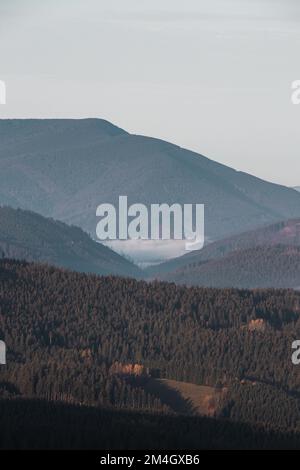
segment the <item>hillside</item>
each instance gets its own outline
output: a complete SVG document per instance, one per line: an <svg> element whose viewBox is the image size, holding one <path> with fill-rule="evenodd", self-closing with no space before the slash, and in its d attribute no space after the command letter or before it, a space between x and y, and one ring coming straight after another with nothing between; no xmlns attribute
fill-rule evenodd
<svg viewBox="0 0 300 470"><path fill-rule="evenodd" d="M179 268L172 272L159 275L160 280L165 280L187 285L194 285L210 287L227 288L235 287L236 288L300 288L300 246L293 246L275 245L273 246L259 246L248 249L234 251L225 256L205 262L195 262Z"/></svg>
<svg viewBox="0 0 300 470"><path fill-rule="evenodd" d="M300 219L295 219L284 221L269 225L218 241L206 245L202 250L190 252L184 255L158 265L147 268L144 272L147 277L159 277L163 274L171 273L179 269L186 268L190 265L206 262L210 260L218 259L222 258L235 251L247 250L259 246L272 246L276 245L295 246L300 246Z"/></svg>
<svg viewBox="0 0 300 470"><path fill-rule="evenodd" d="M203 156L157 139L129 134L106 121L98 119L72 120L29 120L0 120L0 203L34 211L81 227L94 237L97 220L95 214L98 205L105 202L116 204L120 195L127 195L129 203L204 203L206 207L206 237L211 240L219 239L266 224L286 219L300 217L300 195L292 189L266 182L253 176L237 171L208 159Z"/></svg>
<svg viewBox="0 0 300 470"><path fill-rule="evenodd" d="M188 288L165 283L150 283L114 277L100 277L60 270L56 268L3 259L0 263L0 336L7 344L7 366L1 366L1 398L35 398L98 407L110 407L153 411L161 413L176 413L164 399L162 394L148 388L149 380L158 379L170 388L170 383L186 400L196 391L185 383L227 390L223 402L213 409L216 416L230 420L263 425L268 429L285 431L300 431L299 370L291 362L291 343L300 335L300 293L289 290L268 290L244 291L220 289Z"/></svg>
<svg viewBox="0 0 300 470"><path fill-rule="evenodd" d="M94 241L80 229L74 226L70 227L63 223L39 215L30 211L18 210L7 207L0 207L0 256L39 262L44 262L73 270L105 275L109 274L140 277L140 273L137 267L108 248Z"/></svg>

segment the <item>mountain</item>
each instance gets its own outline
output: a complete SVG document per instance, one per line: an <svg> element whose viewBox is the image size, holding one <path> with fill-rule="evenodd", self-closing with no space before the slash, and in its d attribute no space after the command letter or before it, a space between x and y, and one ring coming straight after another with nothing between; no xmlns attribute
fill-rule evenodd
<svg viewBox="0 0 300 470"><path fill-rule="evenodd" d="M180 268L170 273L162 274L158 279L175 282L179 284L224 288L243 288L247 289L258 288L300 288L300 246L296 247L292 247L280 245L274 246L259 246L244 250L237 250L221 258L205 262L196 262Z"/></svg>
<svg viewBox="0 0 300 470"><path fill-rule="evenodd" d="M47 218L32 212L6 207L0 207L0 256L48 263L74 270L105 275L111 274L125 276L140 277L140 271L135 265L103 245L94 241L80 229L73 226L69 227L64 223Z"/></svg>
<svg viewBox="0 0 300 470"><path fill-rule="evenodd" d="M294 189L299 192L300 192L300 186L296 187Z"/></svg>
<svg viewBox="0 0 300 470"><path fill-rule="evenodd" d="M300 246L300 218L284 221L269 225L221 240L208 244L201 250L190 252L185 255L146 269L145 271L146 277L153 277L158 278L166 273L165 279L173 279L172 273L181 270L187 273L189 266L193 269L193 266L202 264L212 260L219 260L236 251L240 252L244 250L250 250L260 246L270 247L275 245L296 246Z"/></svg>
<svg viewBox="0 0 300 470"><path fill-rule="evenodd" d="M219 239L264 225L285 219L300 217L300 195L292 189L271 183L212 161L203 156L158 139L130 134L106 121L98 119L70 120L0 120L0 203L33 211L80 227L95 237L96 219L96 209L99 204L107 202L117 204L119 195L127 195L129 204L140 202L145 204L158 203L204 203L206 207L206 237L210 240Z"/></svg>

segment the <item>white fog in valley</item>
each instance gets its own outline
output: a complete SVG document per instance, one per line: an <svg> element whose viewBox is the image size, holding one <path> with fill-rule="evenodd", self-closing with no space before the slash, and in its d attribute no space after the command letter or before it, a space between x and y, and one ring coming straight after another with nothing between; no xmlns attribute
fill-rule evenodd
<svg viewBox="0 0 300 470"><path fill-rule="evenodd" d="M299 52L300 48L300 5L298 0L152 0L26 0L2 0L0 4L0 78L7 83L7 105L0 107L1 117L98 117L106 119L133 133L159 137L203 154L212 159L268 180L291 186L299 186L300 106L291 105L291 83L300 78Z"/></svg>

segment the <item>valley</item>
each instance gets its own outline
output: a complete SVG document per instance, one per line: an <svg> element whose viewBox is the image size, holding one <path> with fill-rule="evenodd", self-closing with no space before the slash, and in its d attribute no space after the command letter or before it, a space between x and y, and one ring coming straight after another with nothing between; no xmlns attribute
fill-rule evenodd
<svg viewBox="0 0 300 470"><path fill-rule="evenodd" d="M300 335L300 194L292 189L267 182L217 163L205 157L160 140L131 134L102 119L79 120L0 120L0 336L6 346L7 357L0 370L0 417L5 434L0 435L0 448L41 446L68 447L80 442L80 447L125 448L221 448L255 447L259 438L261 448L300 447L300 405L299 372L292 360L291 346ZM167 262L157 263L167 248L153 244L146 256L141 248L141 260L153 266L141 270L129 257L126 243L117 251L95 241L97 221L96 208L101 204L115 204L123 193L129 205L140 203L146 208L153 203L205 204L206 240L204 248L176 257L183 249L178 245ZM121 428L122 438L114 432L113 426ZM51 435L54 423L58 436ZM19 433L20 421L25 432ZM116 217L115 230L120 228ZM33 417L24 423L24 416Z"/></svg>
<svg viewBox="0 0 300 470"><path fill-rule="evenodd" d="M119 196L127 196L129 205L140 203L148 207L152 204L205 204L205 233L207 241L213 241L279 221L300 217L300 194L293 189L267 182L253 176L220 164L204 156L158 139L131 134L104 120L98 119L43 119L9 120L1 119L0 124L0 204L32 211L79 227L96 239L96 210L99 205L107 203L117 206ZM123 246L123 253L127 252L126 241ZM156 259L154 250L152 260Z"/></svg>

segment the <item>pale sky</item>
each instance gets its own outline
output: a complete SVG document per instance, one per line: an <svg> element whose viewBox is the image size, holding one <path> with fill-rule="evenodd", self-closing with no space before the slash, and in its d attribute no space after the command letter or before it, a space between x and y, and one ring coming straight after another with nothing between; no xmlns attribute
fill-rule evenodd
<svg viewBox="0 0 300 470"><path fill-rule="evenodd" d="M7 105L0 105L0 117L97 117L109 120L130 132L162 138L205 155L212 159L269 180L292 186L300 186L300 106L291 104L291 82L300 79L300 0L42 0L0 0L0 80L5 80L7 87Z"/></svg>

